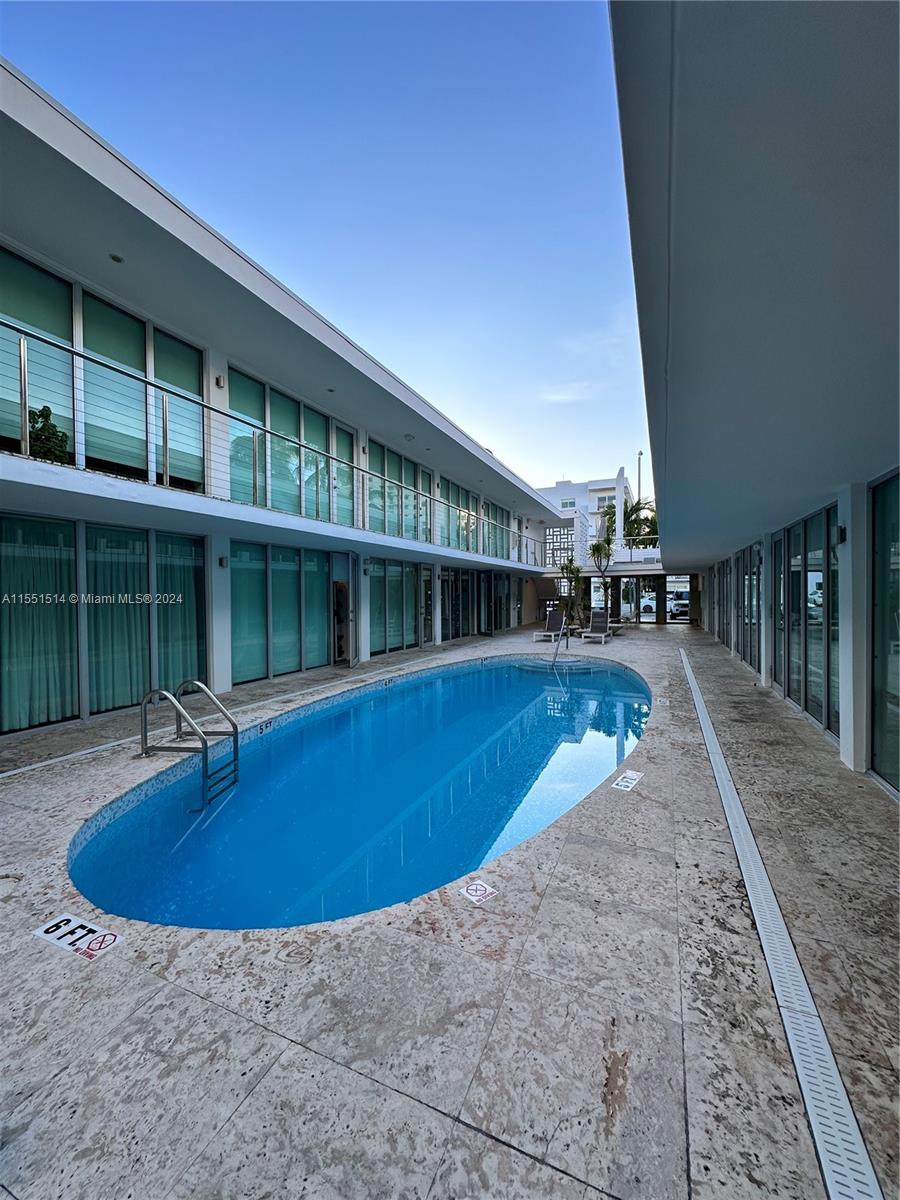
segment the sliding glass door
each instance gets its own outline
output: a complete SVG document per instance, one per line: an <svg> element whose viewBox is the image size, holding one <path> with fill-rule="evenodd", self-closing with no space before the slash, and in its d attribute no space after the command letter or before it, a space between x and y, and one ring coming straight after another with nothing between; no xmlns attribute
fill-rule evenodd
<svg viewBox="0 0 900 1200"><path fill-rule="evenodd" d="M784 685L784 654L785 608L784 553L784 538L780 534L772 542L773 568L772 582L773 592L772 602L773 622L773 681L783 689Z"/></svg>
<svg viewBox="0 0 900 1200"><path fill-rule="evenodd" d="M158 686L172 691L186 679L206 680L206 599L203 539L164 533L157 533L155 539L156 590L162 598L155 608L158 625Z"/></svg>
<svg viewBox="0 0 900 1200"><path fill-rule="evenodd" d="M265 546L252 543L231 542L231 615L232 637L232 679L235 684L263 678L268 675L267 604L267 570Z"/></svg>
<svg viewBox="0 0 900 1200"><path fill-rule="evenodd" d="M301 553L298 549L272 546L271 553L272 676L299 671L302 665L301 645Z"/></svg>
<svg viewBox="0 0 900 1200"><path fill-rule="evenodd" d="M815 720L822 722L824 707L824 660L825 656L824 633L824 515L820 512L805 521L805 582L804 587L805 621L805 708Z"/></svg>
<svg viewBox="0 0 900 1200"><path fill-rule="evenodd" d="M75 525L69 522L0 515L0 577L4 593L17 599L0 605L0 645L3 649L3 663L0 672L0 734L78 716L77 603L38 604L19 602L18 597L47 594L69 596L76 591Z"/></svg>
<svg viewBox="0 0 900 1200"><path fill-rule="evenodd" d="M900 511L900 488L897 475L872 489L872 678L871 763L874 770L895 788L900 789Z"/></svg>
<svg viewBox="0 0 900 1200"><path fill-rule="evenodd" d="M95 713L138 704L150 687L149 625L150 605L141 601L149 594L148 550L146 531L87 525L86 530L86 585L92 600L88 605L87 622L90 711Z"/></svg>
<svg viewBox="0 0 900 1200"><path fill-rule="evenodd" d="M798 704L802 703L802 681L803 677L802 656L803 621L803 591L802 580L803 574L802 525L798 523L787 530L788 553L788 696Z"/></svg>

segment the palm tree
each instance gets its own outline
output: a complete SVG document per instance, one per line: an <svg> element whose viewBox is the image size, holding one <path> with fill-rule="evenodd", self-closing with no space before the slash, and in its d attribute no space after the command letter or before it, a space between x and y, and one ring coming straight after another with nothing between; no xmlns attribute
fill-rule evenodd
<svg viewBox="0 0 900 1200"><path fill-rule="evenodd" d="M588 547L588 551L601 577L601 583L604 595L605 607L609 608L609 598L610 582L606 575L613 556L613 537L608 525L604 535Z"/></svg>
<svg viewBox="0 0 900 1200"><path fill-rule="evenodd" d="M628 501L627 496L624 501L623 514L623 538L638 541L649 541L658 537L657 517L654 502L646 499ZM611 503L604 508L602 515L605 519L607 531L611 536L615 536L616 514L615 505Z"/></svg>
<svg viewBox="0 0 900 1200"><path fill-rule="evenodd" d="M567 626L573 625L580 614L582 586L583 582L581 567L574 562L574 558L571 554L560 566L560 576L568 582L568 592L564 600L564 608Z"/></svg>

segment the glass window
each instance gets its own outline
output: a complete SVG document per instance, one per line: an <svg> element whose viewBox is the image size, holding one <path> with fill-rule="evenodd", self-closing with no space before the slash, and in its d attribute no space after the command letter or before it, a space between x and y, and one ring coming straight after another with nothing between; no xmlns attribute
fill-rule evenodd
<svg viewBox="0 0 900 1200"><path fill-rule="evenodd" d="M785 606L783 537L779 537L773 541L773 677L775 682L784 687L784 648Z"/></svg>
<svg viewBox="0 0 900 1200"><path fill-rule="evenodd" d="M256 449L257 504L265 505L265 445L264 434L255 432L254 426L260 429L265 425L265 389L263 384L230 367L228 374L229 386L229 409L240 416L241 420L230 420L231 499L247 503L254 503L253 475L254 442Z"/></svg>
<svg viewBox="0 0 900 1200"><path fill-rule="evenodd" d="M331 618L329 565L328 554L322 551L304 550L303 555L304 587L304 607L303 622L304 644L304 660L306 668L326 665L330 660L330 644Z"/></svg>
<svg viewBox="0 0 900 1200"><path fill-rule="evenodd" d="M401 489L399 485L401 480L401 456L389 449L385 452L385 474L389 481L385 487L386 527L386 532L393 536L399 536L401 532Z"/></svg>
<svg viewBox="0 0 900 1200"><path fill-rule="evenodd" d="M873 562L872 581L873 607L872 674L872 768L895 788L900 788L900 477L895 476L872 489Z"/></svg>
<svg viewBox="0 0 900 1200"><path fill-rule="evenodd" d="M157 604L159 686L171 691L188 678L206 681L206 609L204 547L202 539L158 532L156 536L156 589L161 595L178 598L173 601Z"/></svg>
<svg viewBox="0 0 900 1200"><path fill-rule="evenodd" d="M403 592L402 567L400 563L387 561L387 599L388 621L388 650L395 650L403 647Z"/></svg>
<svg viewBox="0 0 900 1200"><path fill-rule="evenodd" d="M336 425L335 430L335 507L335 523L352 526L354 522L354 434L349 430Z"/></svg>
<svg viewBox="0 0 900 1200"><path fill-rule="evenodd" d="M828 575L827 616L828 626L828 728L838 736L840 732L840 674L839 651L839 566L837 509L835 505L827 511Z"/></svg>
<svg viewBox="0 0 900 1200"><path fill-rule="evenodd" d="M113 467L128 474L145 478L147 465L146 420L146 388L144 383L93 362L84 361L85 456L88 467L104 468ZM146 326L143 322L91 295L83 294L83 342L87 351L144 377L146 364Z"/></svg>
<svg viewBox="0 0 900 1200"><path fill-rule="evenodd" d="M441 619L441 641L450 641L450 571L445 568L440 571Z"/></svg>
<svg viewBox="0 0 900 1200"><path fill-rule="evenodd" d="M471 603L472 599L471 580L471 572L462 570L460 582L460 636L467 637L471 632Z"/></svg>
<svg viewBox="0 0 900 1200"><path fill-rule="evenodd" d="M439 477L439 493L441 500L445 502L437 506L438 530L439 545L450 546L450 514L446 505L450 497L450 482L444 477Z"/></svg>
<svg viewBox="0 0 900 1200"><path fill-rule="evenodd" d="M745 548L741 553L742 587L742 643L741 650L743 661L751 663L751 610L752 598L750 558L750 548Z"/></svg>
<svg viewBox="0 0 900 1200"><path fill-rule="evenodd" d="M403 480L404 486L402 507L403 515L403 536L408 539L415 540L417 535L416 524L417 503L416 492L416 465L408 460L403 460Z"/></svg>
<svg viewBox="0 0 900 1200"><path fill-rule="evenodd" d="M301 667L301 551L276 546L271 548L272 668L273 675L299 671Z"/></svg>
<svg viewBox="0 0 900 1200"><path fill-rule="evenodd" d="M789 577L788 586L788 696L799 704L802 699L802 657L803 601L802 525L798 523L788 530Z"/></svg>
<svg viewBox="0 0 900 1200"><path fill-rule="evenodd" d="M3 664L0 673L0 733L72 718L78 714L77 606L73 604L40 604L0 603L0 644L3 648ZM74 525L69 522L0 516L0 575L3 591L12 594L72 594L76 589L75 544Z"/></svg>
<svg viewBox="0 0 900 1200"><path fill-rule="evenodd" d="M300 406L297 402L273 389L269 390L270 426L274 434L270 439L272 507L286 512L300 514Z"/></svg>
<svg viewBox="0 0 900 1200"><path fill-rule="evenodd" d="M433 568L425 565L422 569L422 591L423 625L422 635L424 644L431 644L433 640Z"/></svg>
<svg viewBox="0 0 900 1200"><path fill-rule="evenodd" d="M87 623L90 707L92 713L138 704L149 688L149 605L138 603L137 598L149 592L147 536L145 531L88 525L86 529L86 588L94 599L88 606Z"/></svg>
<svg viewBox="0 0 900 1200"><path fill-rule="evenodd" d="M268 672L266 565L266 551L264 546L252 543L231 542L231 577L232 679L235 684L266 677Z"/></svg>
<svg viewBox="0 0 900 1200"><path fill-rule="evenodd" d="M305 516L326 521L330 520L330 496L328 448L328 419L322 414L304 405L303 416L303 440L305 444L303 472L304 482L303 511Z"/></svg>
<svg viewBox="0 0 900 1200"><path fill-rule="evenodd" d="M369 567L370 613L370 654L383 653L386 649L386 603L385 580L385 561L381 559L371 559Z"/></svg>
<svg viewBox="0 0 900 1200"><path fill-rule="evenodd" d="M199 350L160 330L154 329L154 378L157 384L155 404L157 481L161 483L165 466L162 442L162 395L168 395L168 466L170 486L193 491L202 491L204 482L203 457L203 411L200 405L170 392L167 388L201 399L203 394L203 358Z"/></svg>
<svg viewBox="0 0 900 1200"><path fill-rule="evenodd" d="M419 539L425 541L430 541L432 536L431 527L431 499L433 484L433 476L427 471L420 468L420 478L419 489L422 494L419 498Z"/></svg>
<svg viewBox="0 0 900 1200"><path fill-rule="evenodd" d="M3 316L19 324L68 344L72 342L72 300L71 287L67 282L6 250L0 248L0 310Z"/></svg>
<svg viewBox="0 0 900 1200"><path fill-rule="evenodd" d="M418 642L418 568L416 564L407 563L403 565L404 587L404 644L407 648L416 646Z"/></svg>
<svg viewBox="0 0 900 1200"><path fill-rule="evenodd" d="M74 462L73 383L72 360L68 352L29 338L27 351L28 367L28 403L32 457L60 463ZM72 340L72 292L68 283L15 255L0 248L0 316L30 330L69 344ZM0 447L17 451L21 448L21 429L19 375L19 334L0 325Z"/></svg>
<svg viewBox="0 0 900 1200"><path fill-rule="evenodd" d="M202 351L158 329L154 329L154 376L156 381L198 398L203 396L202 377Z"/></svg>
<svg viewBox="0 0 900 1200"><path fill-rule="evenodd" d="M824 690L824 518L821 512L806 520L806 561L805 584L806 644L806 685L805 708L819 722L823 720Z"/></svg>
<svg viewBox="0 0 900 1200"><path fill-rule="evenodd" d="M385 462L384 457L384 447L377 443L370 441L368 445L368 468L370 473L367 478L368 498L368 527L371 531L384 533L385 529L385 500L383 475Z"/></svg>

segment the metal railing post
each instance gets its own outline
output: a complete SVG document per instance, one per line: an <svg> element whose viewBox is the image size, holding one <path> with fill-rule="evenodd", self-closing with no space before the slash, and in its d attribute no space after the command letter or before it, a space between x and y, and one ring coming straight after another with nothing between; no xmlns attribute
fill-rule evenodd
<svg viewBox="0 0 900 1200"><path fill-rule="evenodd" d="M259 457L258 430L254 429L252 432L252 486L251 490L252 502L255 507L258 503L258 475Z"/></svg>
<svg viewBox="0 0 900 1200"><path fill-rule="evenodd" d="M28 400L27 359L27 341L25 337L19 337L19 380L20 402L20 431L21 451L26 456L30 454L30 432Z"/></svg>
<svg viewBox="0 0 900 1200"><path fill-rule="evenodd" d="M163 393L161 397L161 421L162 427L161 434L163 463L162 476L164 486L169 486L169 399L167 394Z"/></svg>

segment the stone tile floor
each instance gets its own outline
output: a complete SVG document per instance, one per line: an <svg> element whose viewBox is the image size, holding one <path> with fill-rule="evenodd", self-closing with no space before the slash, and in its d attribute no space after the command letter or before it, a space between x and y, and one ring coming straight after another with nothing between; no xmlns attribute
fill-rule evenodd
<svg viewBox="0 0 900 1200"><path fill-rule="evenodd" d="M151 926L102 914L76 893L65 872L66 844L86 817L129 786L169 765L166 756L141 760L133 742L0 779L0 921L7 952L0 987L4 1032L0 1078L0 1191L21 1200L188 1200L395 1200L707 1199L818 1200L824 1193L795 1075L678 652L686 648L782 905L887 1198L896 1195L898 1055L897 805L874 782L843 769L833 745L702 632L646 626L577 653L620 661L642 673L660 699L628 764L644 775L632 793L614 792L608 780L548 829L479 871L499 894L477 909L457 894L458 882L404 905L327 925L236 933ZM527 631L378 660L350 674L327 670L237 689L230 698L248 725L353 682L426 663L535 649ZM4 740L0 762L6 771L134 735L134 712ZM91 964L30 937L38 922L65 909L105 923L126 935L121 947Z"/></svg>

